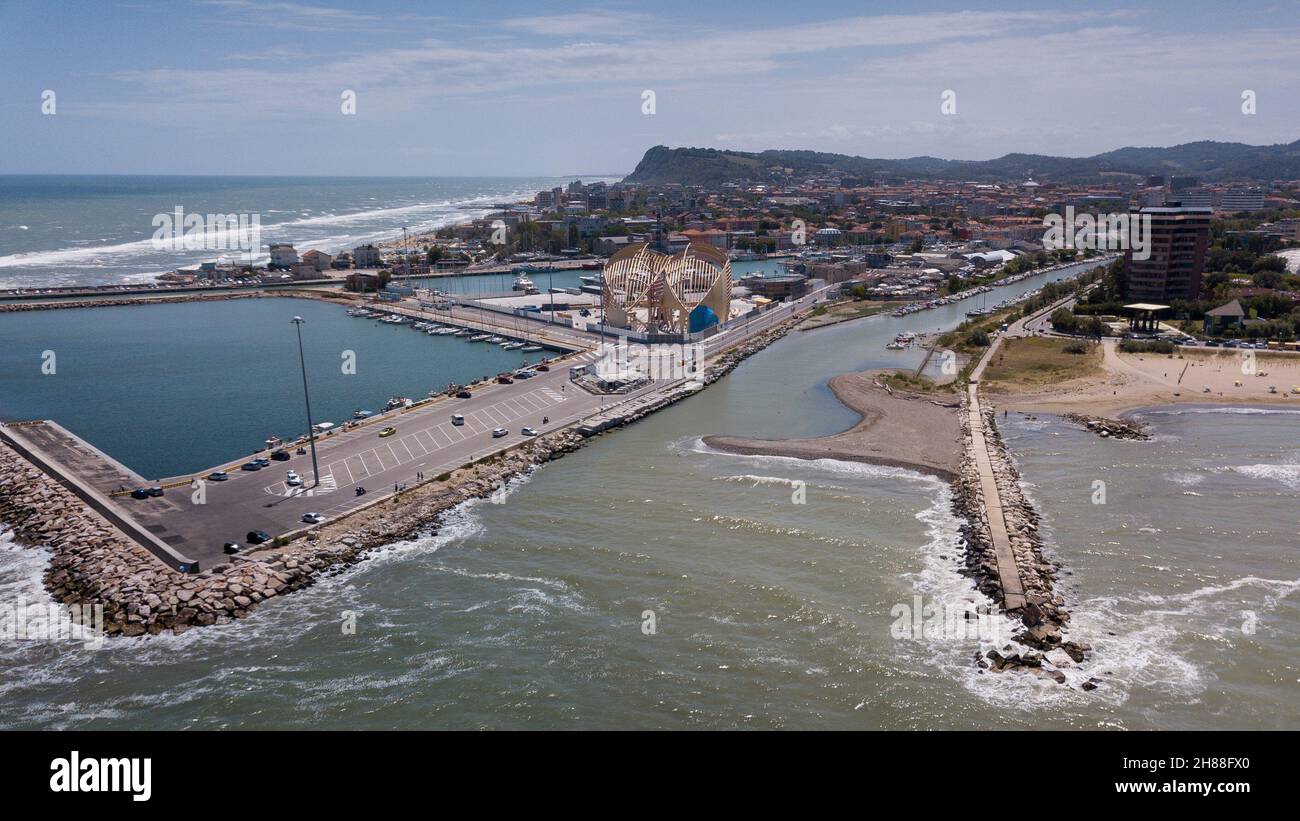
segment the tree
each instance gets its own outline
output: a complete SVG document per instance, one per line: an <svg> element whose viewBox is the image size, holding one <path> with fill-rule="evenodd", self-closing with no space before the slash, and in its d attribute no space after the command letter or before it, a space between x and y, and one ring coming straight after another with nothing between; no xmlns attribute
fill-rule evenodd
<svg viewBox="0 0 1300 821"><path fill-rule="evenodd" d="M1078 318L1067 308L1062 307L1053 311L1049 319L1054 329L1064 333L1073 333L1078 329L1079 323Z"/></svg>

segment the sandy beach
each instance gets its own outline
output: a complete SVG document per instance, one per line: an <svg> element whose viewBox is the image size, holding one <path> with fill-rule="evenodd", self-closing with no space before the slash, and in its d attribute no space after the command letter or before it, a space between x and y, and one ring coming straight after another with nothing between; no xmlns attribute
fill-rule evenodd
<svg viewBox="0 0 1300 821"><path fill-rule="evenodd" d="M887 391L875 382L884 371L869 371L832 377L828 382L830 389L843 404L861 415L861 420L850 429L834 435L819 438L774 440L716 435L703 437L706 445L725 452L750 455L767 455L809 459L826 458L908 468L951 480L955 479L960 464L962 443L954 396L938 398Z"/></svg>
<svg viewBox="0 0 1300 821"><path fill-rule="evenodd" d="M1172 404L1290 405L1300 409L1300 393L1291 393L1293 387L1300 387L1300 356L1284 353L1216 349L1182 350L1172 355L1122 353L1113 342L1103 343L1103 375L1062 382L1044 390L1031 392L1001 392L989 389L981 393L1003 410L1051 413L1086 413L1112 417L1144 407ZM1253 354L1253 364L1245 354Z"/></svg>

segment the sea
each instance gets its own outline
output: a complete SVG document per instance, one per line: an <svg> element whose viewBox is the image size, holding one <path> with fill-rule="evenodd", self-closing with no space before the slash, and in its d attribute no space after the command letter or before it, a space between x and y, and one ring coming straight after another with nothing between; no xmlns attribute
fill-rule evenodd
<svg viewBox="0 0 1300 821"><path fill-rule="evenodd" d="M175 223L176 209L192 215L232 214L258 218L262 247L252 258L264 262L268 243L292 242L300 253L311 248L332 254L364 243L400 239L404 227L410 235L487 215L499 204L530 200L537 191L565 185L573 178L481 177L398 178L394 177L263 177L70 175L0 175L0 288L15 288L152 282L156 275L201 262L223 260L247 261L248 254L237 248L195 248L190 250L161 247L154 240L155 230ZM232 237L212 235L230 246ZM611 179L591 176L586 183Z"/></svg>
<svg viewBox="0 0 1300 821"><path fill-rule="evenodd" d="M959 527L946 484L896 467L716 453L701 443L706 435L815 436L846 429L857 420L825 387L829 376L868 368L917 366L922 353L884 348L898 332L952 328L970 306L960 303L904 317L882 315L785 336L703 392L520 478L502 499L467 502L417 538L386 545L366 560L232 624L92 648L73 641L0 640L0 726L8 728L713 729L1151 729L1300 728L1300 518L1300 414L1286 409L1154 408L1140 412L1156 436L1149 442L1103 441L1054 416L1012 416L1001 424L1028 491L1043 516L1047 555L1062 563L1061 590L1074 617L1071 636L1096 648L1066 687L1027 675L982 673L972 659L991 638L925 623L924 612L977 610L988 605L959 572ZM286 312L301 313L315 391L336 415L450 379L471 346L345 316L335 307L284 299L0 315L0 414L56 419L133 468L167 474L243 452L250 440L300 424ZM0 602L45 605L41 574L49 555L0 535ZM326 376L342 345L354 345L368 382ZM1015 297L1068 269L998 288L989 300ZM39 353L59 350L59 375L40 374ZM1009 625L990 615L994 643ZM1102 684L1089 693L1076 686L1090 676ZM75 387L40 387L66 376Z"/></svg>

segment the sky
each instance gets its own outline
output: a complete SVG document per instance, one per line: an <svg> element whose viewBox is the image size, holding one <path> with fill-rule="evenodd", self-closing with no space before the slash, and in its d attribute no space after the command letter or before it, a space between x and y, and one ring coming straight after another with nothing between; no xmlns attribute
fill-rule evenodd
<svg viewBox="0 0 1300 821"><path fill-rule="evenodd" d="M743 150L806 149L888 158L928 155L954 159L988 159L1013 151L1081 157L1129 145L1168 145L1204 139L1268 144L1300 140L1300 2L1165 2L1147 9L1133 3L819 2L744 0L579 3L502 0L487 2L152 0L81 2L0 0L0 173L335 175L586 175L630 173L645 150L658 144ZM1243 94L1253 92L1255 114L1243 113ZM343 113L349 91L356 113Z"/></svg>

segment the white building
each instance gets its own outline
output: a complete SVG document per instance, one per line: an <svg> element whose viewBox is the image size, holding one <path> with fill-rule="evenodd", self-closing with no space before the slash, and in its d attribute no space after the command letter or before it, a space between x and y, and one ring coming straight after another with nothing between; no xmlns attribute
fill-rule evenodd
<svg viewBox="0 0 1300 821"><path fill-rule="evenodd" d="M377 268L381 266L381 258L378 249L372 244L367 244L353 249L353 263L355 268L364 269Z"/></svg>
<svg viewBox="0 0 1300 821"><path fill-rule="evenodd" d="M289 268L297 264L299 261L298 255L292 244L273 244L269 246L270 262L271 267L284 268Z"/></svg>
<svg viewBox="0 0 1300 821"><path fill-rule="evenodd" d="M1264 190L1257 188L1252 189L1229 189L1222 193L1219 206L1220 210L1233 212L1262 210L1264 206Z"/></svg>

